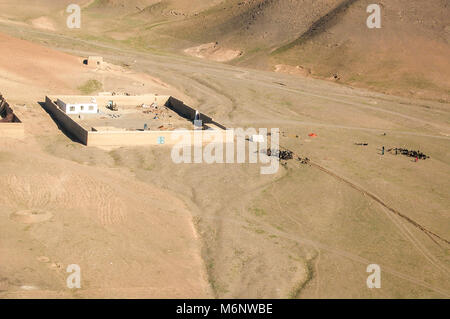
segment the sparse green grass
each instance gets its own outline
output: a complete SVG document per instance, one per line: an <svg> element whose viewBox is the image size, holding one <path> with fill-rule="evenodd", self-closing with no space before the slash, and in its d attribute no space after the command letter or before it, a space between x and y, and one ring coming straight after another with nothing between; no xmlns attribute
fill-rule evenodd
<svg viewBox="0 0 450 319"><path fill-rule="evenodd" d="M90 80L89 80L82 85L78 87L78 90L82 93L86 95L92 94L93 93L97 91L100 91L103 87L102 83L97 80L93 79L92 79Z"/></svg>
<svg viewBox="0 0 450 319"><path fill-rule="evenodd" d="M243 50L244 53L240 56L234 59L233 62L235 63L243 61L260 53L263 53L268 49L259 47L255 47L247 50Z"/></svg>
<svg viewBox="0 0 450 319"><path fill-rule="evenodd" d="M294 299L298 298L298 297L305 286L312 280L314 275L314 271L312 263L314 261L311 261L306 264L307 268L307 278L303 281L294 286L289 294L288 298L290 299Z"/></svg>
<svg viewBox="0 0 450 319"><path fill-rule="evenodd" d="M259 217L263 216L267 214L264 209L258 208L254 208L250 209L250 211L251 212L255 215Z"/></svg>
<svg viewBox="0 0 450 319"><path fill-rule="evenodd" d="M284 101L281 101L280 105L283 106L288 107L288 108L293 106L292 102L286 100L282 100Z"/></svg>
<svg viewBox="0 0 450 319"><path fill-rule="evenodd" d="M273 51L270 55L273 56L280 55L289 51L297 46L299 46L303 43L303 39L298 38L298 39L295 40L285 45L280 47Z"/></svg>
<svg viewBox="0 0 450 319"><path fill-rule="evenodd" d="M242 256L244 254L244 250L236 248L234 248L234 252L235 256Z"/></svg>
<svg viewBox="0 0 450 319"><path fill-rule="evenodd" d="M143 170L150 171L154 169L154 165L150 164L145 164L147 165L143 165L142 168Z"/></svg>
<svg viewBox="0 0 450 319"><path fill-rule="evenodd" d="M169 23L173 23L173 21L162 21L160 22L154 23L145 27L145 30L148 31L153 29L161 25L167 24Z"/></svg>
<svg viewBox="0 0 450 319"><path fill-rule="evenodd" d="M440 88L436 85L431 81L427 79L422 75L419 74L415 75L417 74L404 73L402 78L402 82L404 83L406 87L410 87L420 89L431 89Z"/></svg>
<svg viewBox="0 0 450 319"><path fill-rule="evenodd" d="M113 160L114 161L114 165L116 166L120 166L122 163L121 157L120 154L119 155L117 151L113 151L109 152L109 154Z"/></svg>
<svg viewBox="0 0 450 319"><path fill-rule="evenodd" d="M215 266L214 262L215 261L211 260L210 261L206 263L206 266L208 274L208 279L210 286L217 296L217 294L224 294L228 292L228 290L224 284L219 283L217 279L213 278L213 274Z"/></svg>
<svg viewBox="0 0 450 319"><path fill-rule="evenodd" d="M107 5L107 0L95 0L94 2L90 4L87 8L91 8L100 7Z"/></svg>

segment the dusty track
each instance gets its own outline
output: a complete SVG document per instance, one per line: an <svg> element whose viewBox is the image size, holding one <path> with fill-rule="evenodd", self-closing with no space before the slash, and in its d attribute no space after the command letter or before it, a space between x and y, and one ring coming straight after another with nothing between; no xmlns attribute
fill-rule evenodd
<svg viewBox="0 0 450 319"><path fill-rule="evenodd" d="M431 235L439 239L447 244L450 244L450 241L427 229L423 226L418 223L407 216L401 213L388 205L375 195L365 190L359 186L351 182L343 177L338 175L331 171L316 163L311 160L310 164L315 167L328 174L344 182L360 192L374 200L387 209L391 212L397 215L402 218L408 222L428 235Z"/></svg>
<svg viewBox="0 0 450 319"><path fill-rule="evenodd" d="M345 183L365 196L367 196L385 208L391 213L395 214L423 232L435 243L442 248L438 242L433 237L437 238L447 244L450 244L448 240L434 233L402 213L386 204L386 203L377 196L373 194L345 178L313 161L309 161L310 165ZM388 216L392 221L400 230L405 237L425 256L428 261L442 271L447 274L449 273L449 269L446 267L431 254L414 236L408 229L394 218L388 215ZM293 153L295 158L300 157L298 154ZM281 147L281 149L288 150L288 149ZM278 204L281 211L281 208L279 202ZM274 199L278 202L276 198ZM294 222L297 222L293 219Z"/></svg>

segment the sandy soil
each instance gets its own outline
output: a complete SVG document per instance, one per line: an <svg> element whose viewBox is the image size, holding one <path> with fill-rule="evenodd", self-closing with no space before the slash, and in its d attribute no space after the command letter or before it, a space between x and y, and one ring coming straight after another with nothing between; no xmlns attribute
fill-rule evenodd
<svg viewBox="0 0 450 319"><path fill-rule="evenodd" d="M259 164L176 164L170 161L170 148L126 147L109 151L86 147L73 142L58 130L56 125L36 102L43 99L46 90L76 91L76 84L61 78L58 70L64 70L77 83L93 76L80 74L79 58L41 47L35 49L43 55L38 60L35 53L24 56L23 49L35 45L20 41L16 44L17 68L10 67L8 58L0 57L0 67L8 79L1 82L3 92L27 127L26 141L1 140L0 160L2 164L0 188L6 194L0 202L0 249L7 262L0 264L0 297L134 297L331 298L450 298L448 224L450 176L450 111L449 104L395 97L288 74L252 70L181 56L145 53L128 49L100 46L94 41L70 41L53 33L36 33L23 27L22 36L80 56L93 52L118 65L125 64L131 73L143 72L171 86L165 87L145 83L145 89L169 91L189 96L190 104L228 127L278 127L283 132L280 144L311 160L311 166L289 161L274 175L260 175ZM428 160L416 162L406 157L380 153L381 146L419 149L432 157ZM73 263L81 265L84 276L82 290L65 289L65 267ZM382 289L368 289L366 267L372 263L380 264L382 271ZM106 90L134 87L116 74L104 75L109 78ZM57 65L45 71L46 78L38 80L46 56ZM2 26L3 30L14 35L17 30ZM367 147L355 146L359 141L368 143ZM30 223L34 214L39 222ZM307 136L314 131L316 138Z"/></svg>
<svg viewBox="0 0 450 319"><path fill-rule="evenodd" d="M300 66L293 66L281 64L277 64L276 66L275 64L274 71L276 72L285 73L295 75L304 76L308 76L312 73L311 72L310 70Z"/></svg>
<svg viewBox="0 0 450 319"><path fill-rule="evenodd" d="M45 17L40 17L31 21L33 27L34 26L35 28L42 29L52 31L56 31L55 25L54 24L49 18L44 16Z"/></svg>
<svg viewBox="0 0 450 319"><path fill-rule="evenodd" d="M203 44L199 46L194 47L185 49L184 52L189 55L200 58L208 59L214 61L221 62L225 62L230 61L242 55L242 52L238 50L233 50L220 47L219 44L213 42L211 43Z"/></svg>
<svg viewBox="0 0 450 319"><path fill-rule="evenodd" d="M79 58L0 34L1 41L7 41L0 55L0 71L4 79L1 83L3 92L12 98L16 112L26 123L27 140L1 139L0 155L2 166L0 181L3 196L0 205L0 218L2 222L0 255L9 260L0 267L0 296L8 298L86 297L99 298L114 297L131 298L206 297L211 296L204 264L200 254L201 245L189 211L184 203L168 191L137 181L133 173L99 168L89 168L88 159L78 162L57 158L43 143L60 140L70 148L67 139L37 102L42 101L46 90L61 92L77 92L74 83L81 83L86 77L97 76L98 71L112 83L121 83L115 90L133 88L137 82L152 91L168 90L169 86L146 75L124 70L118 67L94 70L83 67ZM78 264L85 270L82 291L72 292L65 287L66 269L69 264ZM102 166L114 165L113 155L99 160Z"/></svg>

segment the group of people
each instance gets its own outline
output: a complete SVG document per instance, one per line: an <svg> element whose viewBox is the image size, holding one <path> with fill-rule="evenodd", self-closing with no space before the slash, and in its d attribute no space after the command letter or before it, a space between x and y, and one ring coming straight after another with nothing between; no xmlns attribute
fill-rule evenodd
<svg viewBox="0 0 450 319"><path fill-rule="evenodd" d="M288 160L293 159L293 152L288 150L279 150L277 153L280 160ZM271 148L267 149L267 155L270 156L276 156L277 154L272 154L272 150L270 149Z"/></svg>
<svg viewBox="0 0 450 319"><path fill-rule="evenodd" d="M417 162L420 159L426 160L425 159L429 158L429 156L425 154L418 150L417 151L400 148L392 148L387 151L393 153L394 151L396 156L397 155L399 154L415 158ZM382 153L384 154L384 145Z"/></svg>

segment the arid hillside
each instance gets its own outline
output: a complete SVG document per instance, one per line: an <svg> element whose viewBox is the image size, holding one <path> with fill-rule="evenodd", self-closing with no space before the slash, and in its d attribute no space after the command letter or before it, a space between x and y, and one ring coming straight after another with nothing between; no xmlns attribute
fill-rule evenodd
<svg viewBox="0 0 450 319"><path fill-rule="evenodd" d="M449 101L450 73L450 46L449 3L445 0L432 0L425 2L421 0L395 0L378 2L381 7L381 29L370 29L365 25L369 14L365 9L374 1L364 0L199 0L192 1L178 0L107 0L75 1L82 5L82 28L78 30L68 30L64 22L68 15L65 11L66 6L74 1L46 1L19 1L20 10L12 10L11 4L0 2L1 18L60 33L67 33L82 38L147 50L171 51L243 66L322 78L393 94L443 101Z"/></svg>
<svg viewBox="0 0 450 319"><path fill-rule="evenodd" d="M2 196L0 202L0 254L5 261L0 267L0 298L138 297L207 297L211 295L200 251L201 246L188 208L173 193L135 180L133 173L123 175L123 171L109 168L115 166L114 153L102 152L106 157L101 158L83 152L80 145L71 141L39 104L49 92L56 92L80 94L87 89L83 83L96 80L104 89L115 91L122 88L128 92L163 91L176 92L150 76L109 64L101 70L83 65L80 58L0 33L0 42L9 44L0 50L0 88L21 120L26 123L24 141L0 137L0 187ZM81 295L65 290L66 267L74 263L92 268L85 275L85 289ZM88 162L95 158L101 166L89 169ZM65 154L63 159L57 155L61 151Z"/></svg>
<svg viewBox="0 0 450 319"><path fill-rule="evenodd" d="M75 1L82 5L81 29L69 29L66 24L68 1L0 1L0 91L23 123L25 139L14 139L0 135L0 298L106 298L110 297L149 298L450 298L450 230L447 223L450 210L450 110L448 101L448 43L446 22L447 2L433 0L424 5L418 1L383 1L382 28L369 30L365 25L367 1L175 1ZM277 161L279 168L274 174L261 174L264 163L188 163L174 163L170 145L101 148L85 146L76 141L41 107L46 95L73 94L94 95L100 91L173 95L228 128L279 129L281 149L292 151L292 159ZM67 265L78 264L82 270L82 288L73 290L66 285ZM368 265L380 265L382 289L368 288ZM103 56L105 64L89 66L82 63L86 56ZM426 153L427 159L414 158L397 152L398 148ZM389 95L355 86L362 86L406 96ZM247 155L256 154L245 141Z"/></svg>
<svg viewBox="0 0 450 319"><path fill-rule="evenodd" d="M221 10L204 12L199 16L179 24L163 26L166 32L174 37L186 38L198 43L217 42L222 46L245 52L241 57L231 62L240 65L273 70L275 65L283 65L298 66L314 76L335 80L345 83L364 86L387 93L402 94L447 101L449 97L450 77L450 64L448 58L450 54L450 26L448 22L450 9L448 1L434 0L428 2L395 0L391 1L381 1L381 29L369 29L365 23L369 15L365 10L373 1L359 0L335 1L331 0L313 1L282 1L231 1Z"/></svg>

